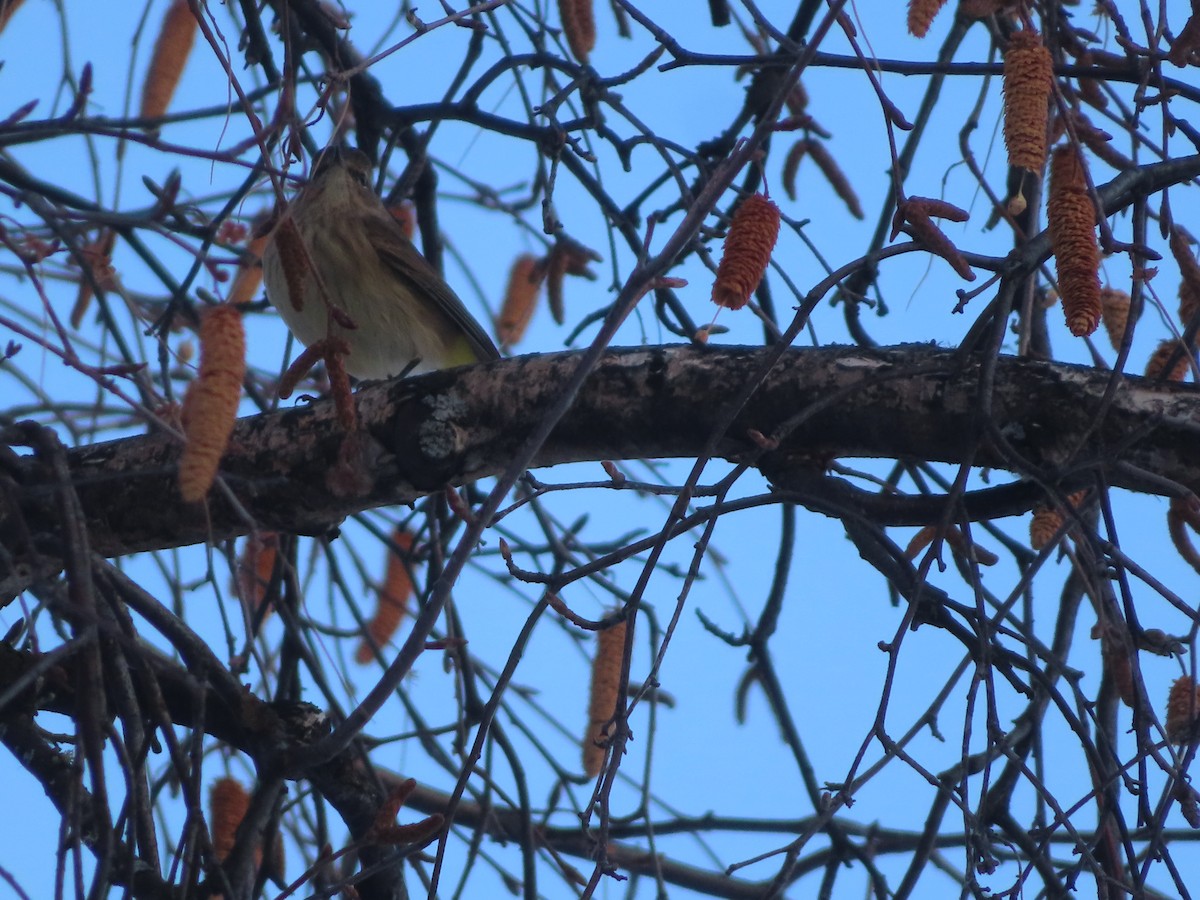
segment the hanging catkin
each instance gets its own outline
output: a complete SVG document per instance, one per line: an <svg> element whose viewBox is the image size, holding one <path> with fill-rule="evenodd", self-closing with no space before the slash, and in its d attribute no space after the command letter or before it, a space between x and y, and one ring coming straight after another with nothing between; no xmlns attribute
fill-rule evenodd
<svg viewBox="0 0 1200 900"><path fill-rule="evenodd" d="M1050 189L1047 209L1051 246L1055 256L1059 290L1068 328L1076 336L1090 335L1098 326L1101 315L1099 268L1099 253L1095 231L1096 212L1088 192L1082 159L1074 146L1066 145L1055 150L1051 161Z"/></svg>
<svg viewBox="0 0 1200 900"><path fill-rule="evenodd" d="M1049 52L1042 42L1040 34L1032 29L1013 32L1004 59L1003 89L1004 103L1004 137L1010 165L1039 173L1045 163L1048 104L1052 83L1052 60Z"/></svg>
<svg viewBox="0 0 1200 900"><path fill-rule="evenodd" d="M394 637L404 617L406 606L412 594L413 585L410 573L411 553L414 542L413 534L397 526L392 535L392 541L403 555L398 554L390 548L387 555L385 577L377 598L377 610L367 625L367 636L360 644L356 652L356 663L367 664L374 658L375 650L384 646Z"/></svg>
<svg viewBox="0 0 1200 900"><path fill-rule="evenodd" d="M510 348L521 340L535 312L541 285L546 273L538 259L531 254L521 254L514 262L511 268L505 295L497 321L496 332L500 345Z"/></svg>
<svg viewBox="0 0 1200 900"><path fill-rule="evenodd" d="M780 212L777 206L764 195L755 194L745 198L732 217L712 294L712 301L721 306L736 310L746 305L764 275L779 233L780 223Z"/></svg>
<svg viewBox="0 0 1200 900"><path fill-rule="evenodd" d="M223 305L207 309L202 318L200 332L201 358L199 375L190 387L185 398L183 410L185 445L180 461L178 478L181 497L189 503L204 498L213 481L234 426L245 369L245 336L240 311L235 307Z"/></svg>
<svg viewBox="0 0 1200 900"><path fill-rule="evenodd" d="M1175 680L1169 692L1165 725L1165 730L1168 741L1182 744L1189 742L1194 727L1200 717L1200 692L1191 676L1185 675Z"/></svg>
<svg viewBox="0 0 1200 900"><path fill-rule="evenodd" d="M150 64L143 87L140 114L142 118L159 118L165 113L181 77L193 44L197 26L197 22L186 0L174 0L165 14L158 38L155 43Z"/></svg>
<svg viewBox="0 0 1200 900"><path fill-rule="evenodd" d="M596 30L593 5L593 0L559 0L559 9L563 30L572 53L580 62L587 62L596 40Z"/></svg>
<svg viewBox="0 0 1200 900"><path fill-rule="evenodd" d="M609 728L617 711L627 624L623 621L598 633L596 654L593 663L588 715L588 725L582 745L582 760L585 773L590 777L595 777L601 771L606 753L605 744L610 734Z"/></svg>
<svg viewBox="0 0 1200 900"><path fill-rule="evenodd" d="M1119 350L1128 324L1131 298L1127 292L1106 286L1101 292L1102 320L1111 345L1114 350Z"/></svg>
<svg viewBox="0 0 1200 900"><path fill-rule="evenodd" d="M937 14L945 4L947 0L909 0L907 23L909 32L918 38L922 38L926 35L933 20Z"/></svg>

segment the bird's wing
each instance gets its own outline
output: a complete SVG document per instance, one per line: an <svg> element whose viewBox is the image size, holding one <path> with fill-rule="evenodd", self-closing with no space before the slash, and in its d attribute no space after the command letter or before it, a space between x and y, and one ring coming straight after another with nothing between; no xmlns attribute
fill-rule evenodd
<svg viewBox="0 0 1200 900"><path fill-rule="evenodd" d="M472 350L480 361L500 358L500 354L488 335L442 278L406 238L400 236L402 240L389 242L387 246L378 248L381 260L411 287L413 295L435 307L436 311L450 319L455 328L465 336Z"/></svg>

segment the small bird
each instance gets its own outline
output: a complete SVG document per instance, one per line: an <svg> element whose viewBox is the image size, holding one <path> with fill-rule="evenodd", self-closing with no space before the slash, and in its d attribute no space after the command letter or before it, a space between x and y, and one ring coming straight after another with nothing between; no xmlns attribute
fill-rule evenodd
<svg viewBox="0 0 1200 900"><path fill-rule="evenodd" d="M418 253L372 188L370 158L358 149L331 148L322 156L310 180L283 215L262 255L263 274L267 295L295 336L306 346L332 338L343 340L350 351L343 359L347 372L360 379L383 379L405 372L423 372L499 358L493 342L434 268ZM281 238L289 217L295 228ZM291 297L289 285L303 296ZM296 246L297 235L307 253Z"/></svg>

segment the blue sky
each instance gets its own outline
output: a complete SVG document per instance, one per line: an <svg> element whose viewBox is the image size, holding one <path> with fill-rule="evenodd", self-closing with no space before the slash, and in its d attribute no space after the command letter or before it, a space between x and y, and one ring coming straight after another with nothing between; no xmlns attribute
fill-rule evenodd
<svg viewBox="0 0 1200 900"><path fill-rule="evenodd" d="M779 512L763 509L725 516L711 545L726 563L706 559L658 678L677 706L659 710L652 742L644 708L633 719L635 740L622 771L640 784L647 747L654 747L649 791L684 813L796 818L813 812L761 695L751 690L745 725L733 720L733 690L745 667L744 651L729 648L702 629L697 611L735 633L763 602L773 562ZM820 782L844 779L880 705L886 658L877 645L897 638L903 610L890 604L882 578L863 564L837 521L801 511L792 578L774 645L775 659ZM58 36L65 21L71 71L91 61L96 82L88 113L117 117L136 96L163 5L68 4L65 20L51 2L30 0L0 37L2 116L34 96L42 100L32 117L59 115L70 97L54 94L66 62ZM433 151L440 164L441 223L448 242L447 279L482 322L497 310L510 262L521 252L541 252L538 209L525 212L523 229L505 212L480 207L460 174L522 194L534 172L534 150L455 122L441 125ZM775 151L767 180L784 213L835 267L853 259L868 240L888 186L886 135L878 103L860 72L828 69L805 75L812 115L833 134L830 145L858 191L869 218L855 222L813 166L802 166L797 202L784 198ZM201 204L240 181L246 169L129 145L118 169L113 139L70 137L14 149L13 156L39 176L90 198L131 210L151 204L142 176L161 184L179 166L185 195ZM654 72L619 88L625 106L663 137L687 147L721 132L742 103L745 82L732 83L727 68L712 66ZM515 681L536 697L546 741L565 765L575 765L591 652L573 631L544 621L521 660ZM958 130L985 83L974 77L950 84L906 185L913 195L943 196L972 211L971 221L946 232L971 250L1003 254L1008 236L979 231L987 206L958 157ZM914 254L887 264L882 282L891 312L866 326L882 344L922 340L955 345L974 318L951 315L959 282L943 262ZM630 273L630 253L612 260L603 220L589 199L564 172L558 180L554 208L569 233L603 252L598 281L569 280L566 327L555 326L542 309L518 352L561 350L573 323L610 300L612 284ZM531 593L496 577L495 536L489 533L480 565L469 571L454 597L474 656L501 668L529 611ZM964 652L950 637L929 627L906 634L888 707L888 732L897 737L930 705ZM51 896L51 860L58 820L36 783L8 762L9 809L21 809L22 833L0 853L0 863L32 897ZM121 563L137 579L161 588L163 571L176 571L192 586L181 600L189 621L223 654L227 642L217 607L236 617L221 559L208 579L205 548L186 548L154 561L142 556ZM371 70L396 103L415 104L440 100L467 35L450 26L428 32ZM662 526L670 507L658 498L570 491L546 499L547 508L566 523L589 513L583 539L600 541ZM1120 496L1123 549L1184 597L1194 597L1195 579L1167 542L1163 499ZM915 770L895 760L859 792L847 818L919 830L933 793ZM949 11L922 43L904 33L901 9L874 5L859 29L880 57L932 59L949 25ZM941 772L961 759L970 666L937 716L944 742L924 731L908 749L928 771ZM649 13L693 51L747 53L734 29L711 30L701 4L660 4ZM83 404L97 403L96 386L26 341L20 362L39 390ZM319 552L300 551L307 615L332 627L353 625ZM1086 767L1069 732L1052 722L1047 778L1068 807L1089 791ZM222 68L199 41L171 109L229 102ZM604 76L628 71L654 46L644 32L622 41L605 4L598 4L599 39L593 63ZM245 119L233 111L226 123L214 117L165 128L163 141L208 152L233 146L248 134ZM432 653L404 688L441 725L455 706L454 682ZM655 150L639 146L627 174L602 144L597 163L610 194L627 203L657 170ZM383 558L380 546L362 539L357 560L347 546L364 531L352 523L334 552L365 607ZM286 329L273 315L248 320L251 365L278 373L285 353ZM1003 172L1003 147L995 130L1000 86L992 82L970 145L990 173ZM785 228L774 259L803 292L824 273L796 232ZM377 761L444 790L452 785L410 740L378 750ZM680 296L698 323L711 320L711 273L693 257L671 274L690 281ZM48 334L38 299L7 260L0 276L3 315L25 312ZM1039 636L1048 643L1066 560L1051 560L1034 585ZM355 15L351 36L364 50L411 34L381 10ZM721 866L767 852L787 842L777 835L746 834L713 843ZM1134 584L1142 624L1182 635L1187 622L1147 588ZM616 345L671 342L645 307L622 326ZM114 261L127 290L162 295L161 287L124 247ZM722 312L720 344L760 341L761 329L749 312ZM926 79L884 74L886 93L911 119ZM820 344L847 342L841 310L823 303L811 322ZM679 595L679 579L658 572L645 597L664 622ZM481 108L502 115L523 116L516 92L499 81L481 97ZM1081 362L1091 358L1051 310L1052 340L1058 359ZM580 584L563 596L582 615L598 616L610 601L604 592ZM1147 656L1144 671L1151 698L1162 698L1178 664ZM691 838L663 838L658 849L690 862L719 868ZM164 236L146 239L178 278L192 257ZM553 483L602 479L599 465L578 465L538 474ZM404 734L413 724L396 706L372 723L372 735ZM1165 330L1150 311L1131 358L1143 361ZM1003 597L1018 582L1017 570L1007 559L987 574L992 590ZM212 4L245 87L255 76L237 60L235 32L222 7ZM70 308L75 287L49 277L46 294L61 316ZM351 668L343 688L349 701L368 690L375 670ZM960 59L986 60L987 38L978 28L965 41ZM529 770L535 805L545 803L551 776L544 765ZM36 400L36 391L0 368L0 392ZM971 593L951 569L930 579L964 602ZM997 678L1002 728L1023 706ZM952 883L932 869L922 883L923 896L947 896ZM681 538L668 552L668 562L687 568L694 541ZM637 559L613 569L614 581L631 589L641 568ZM644 678L652 653L643 631L631 678ZM634 810L640 791L628 782L615 794L621 813ZM999 891L1012 885L1018 869L1005 864L985 883ZM1165 260L1157 288L1173 311L1172 264ZM982 698L976 698L969 749L982 747ZM678 483L687 462L656 465L653 477ZM861 867L838 880L847 895L867 887ZM110 351L85 328L78 339L92 359ZM770 877L779 863L773 858L739 873L749 879ZM332 665L353 645L331 641L317 646ZM1099 678L1098 650L1080 684L1092 696ZM1119 284L1129 266L1116 258L1105 262L1105 276ZM738 484L737 495L761 493L766 483L753 474ZM487 844L487 852L513 868L516 850ZM7 630L22 613L16 604L0 611L0 630ZM795 302L776 278L776 302L782 314ZM515 517L504 525L534 539L532 523ZM1025 520L1010 519L1000 525L1023 541ZM763 11L782 20L790 4L763 3ZM202 274L194 286L218 293L226 287ZM394 521L395 510L366 514L382 527ZM657 227L655 246L665 240L679 216ZM267 204L261 195L243 208L247 220ZM272 653L282 632L269 630L261 652ZM67 732L69 725L43 714L41 726ZM1094 619L1082 613L1077 654ZM716 481L728 468L711 463L703 481ZM630 476L651 480L647 467L632 461ZM847 461L879 475L888 464ZM903 875L902 861L882 867L893 880ZM834 37L823 49L844 53L845 39ZM600 895L623 896L624 887L610 882ZM950 813L946 829L961 830L963 817ZM513 695L515 711L540 715ZM534 747L518 738L529 759L541 761ZM174 352L192 336L180 334L169 341ZM576 802L585 803L590 786L575 787ZM653 885L644 880L637 896L654 896ZM554 897L557 885L546 876L542 891ZM153 360L153 342L142 337L143 354ZM9 203L3 214L26 222ZM865 764L880 758L873 742ZM961 849L945 852L959 866ZM1089 805L1080 827L1093 824Z"/></svg>

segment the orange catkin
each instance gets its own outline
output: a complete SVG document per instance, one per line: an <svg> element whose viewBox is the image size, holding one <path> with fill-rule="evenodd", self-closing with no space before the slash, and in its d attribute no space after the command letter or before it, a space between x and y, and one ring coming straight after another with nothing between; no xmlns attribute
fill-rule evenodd
<svg viewBox="0 0 1200 900"><path fill-rule="evenodd" d="M582 748L582 758L584 770L588 777L595 777L601 771L606 753L605 743L609 735L608 728L617 712L627 624L623 621L598 633L596 654L593 663L587 727Z"/></svg>
<svg viewBox="0 0 1200 900"><path fill-rule="evenodd" d="M593 5L593 0L559 0L559 9L563 30L573 55L581 62L587 62L596 40L596 30Z"/></svg>
<svg viewBox="0 0 1200 900"><path fill-rule="evenodd" d="M1063 512L1057 508L1039 505L1034 508L1034 512L1030 525L1030 544L1033 550L1040 550L1050 542L1063 524L1064 518ZM1072 507L1078 507L1085 495L1085 491L1078 491L1071 494L1066 498Z"/></svg>
<svg viewBox="0 0 1200 900"><path fill-rule="evenodd" d="M545 272L538 259L531 254L523 254L516 259L511 269L504 299L497 321L497 336L501 344L507 347L514 345L521 340L534 314L541 285Z"/></svg>
<svg viewBox="0 0 1200 900"><path fill-rule="evenodd" d="M1127 292L1106 286L1101 292L1102 320L1111 345L1114 350L1119 350L1128 324L1131 298Z"/></svg>
<svg viewBox="0 0 1200 900"><path fill-rule="evenodd" d="M1165 730L1168 741L1183 744L1189 741L1200 714L1200 690L1196 686L1192 677L1184 675L1173 682L1168 698Z"/></svg>
<svg viewBox="0 0 1200 900"><path fill-rule="evenodd" d="M236 833L249 807L250 797L245 788L233 777L222 777L211 786L209 797L209 825L214 852L217 860L222 862L227 858L235 843Z"/></svg>
<svg viewBox="0 0 1200 900"><path fill-rule="evenodd" d="M158 118L165 113L180 79L194 41L197 23L186 0L173 0L165 15L159 35L154 46L152 57L143 88L140 115L144 118Z"/></svg>
<svg viewBox="0 0 1200 900"><path fill-rule="evenodd" d="M823 142L811 139L807 146L807 152L834 190L837 195L846 205L851 214L857 219L861 220L865 218L861 203L847 176Z"/></svg>
<svg viewBox="0 0 1200 900"><path fill-rule="evenodd" d="M12 16L22 4L23 0L0 0L0 31L2 31L7 25Z"/></svg>
<svg viewBox="0 0 1200 900"><path fill-rule="evenodd" d="M1045 163L1048 104L1052 83L1052 58L1035 30L1021 30L1013 33L1004 57L1003 91L1004 99L1004 138L1008 152L1010 165L1039 173Z"/></svg>
<svg viewBox="0 0 1200 900"><path fill-rule="evenodd" d="M745 306L764 275L780 230L780 211L772 201L758 193L745 198L732 217L711 299L720 306L736 310Z"/></svg>
<svg viewBox="0 0 1200 900"><path fill-rule="evenodd" d="M356 652L355 659L360 664L367 664L374 658L375 648L384 646L395 634L403 618L406 604L412 592L412 581L404 559L389 548L385 579L378 596L377 612L367 625L368 638L362 641ZM397 528L392 535L392 541L403 553L405 557L409 556L414 540L412 533Z"/></svg>
<svg viewBox="0 0 1200 900"><path fill-rule="evenodd" d="M1062 298L1067 327L1076 337L1090 335L1098 326L1101 315L1100 284L1098 275L1099 253L1095 231L1096 212L1088 192L1082 159L1074 146L1066 145L1055 150L1051 164L1049 199L1047 209L1051 246L1055 256L1059 291Z"/></svg>
<svg viewBox="0 0 1200 900"><path fill-rule="evenodd" d="M257 610L263 601L274 570L278 549L278 535L271 531L262 531L248 537L236 567L236 590L245 605L251 610Z"/></svg>
<svg viewBox="0 0 1200 900"><path fill-rule="evenodd" d="M1181 324L1186 328L1200 310L1200 264L1193 255L1187 238L1180 228L1172 227L1169 243L1172 254L1180 270L1181 279L1178 293L1179 299L1178 313Z"/></svg>
<svg viewBox="0 0 1200 900"><path fill-rule="evenodd" d="M947 0L909 0L907 23L909 32L918 38L922 38L926 35L933 20L937 14L945 4Z"/></svg>
<svg viewBox="0 0 1200 900"><path fill-rule="evenodd" d="M1162 340L1148 361L1145 370L1145 377L1156 380L1183 381L1190 367L1191 354L1181 342L1173 338Z"/></svg>
<svg viewBox="0 0 1200 900"><path fill-rule="evenodd" d="M202 499L210 488L234 425L241 388L245 373L245 336L240 312L234 307L224 305L210 308L203 316L200 330L201 358L199 376L189 389L184 404L185 447L180 461L179 482L181 496L187 503Z"/></svg>
<svg viewBox="0 0 1200 900"><path fill-rule="evenodd" d="M269 234L261 234L251 240L246 249L252 259L239 266L235 279L228 296L228 303L236 307L252 302L261 285L263 277L261 258L269 238Z"/></svg>

